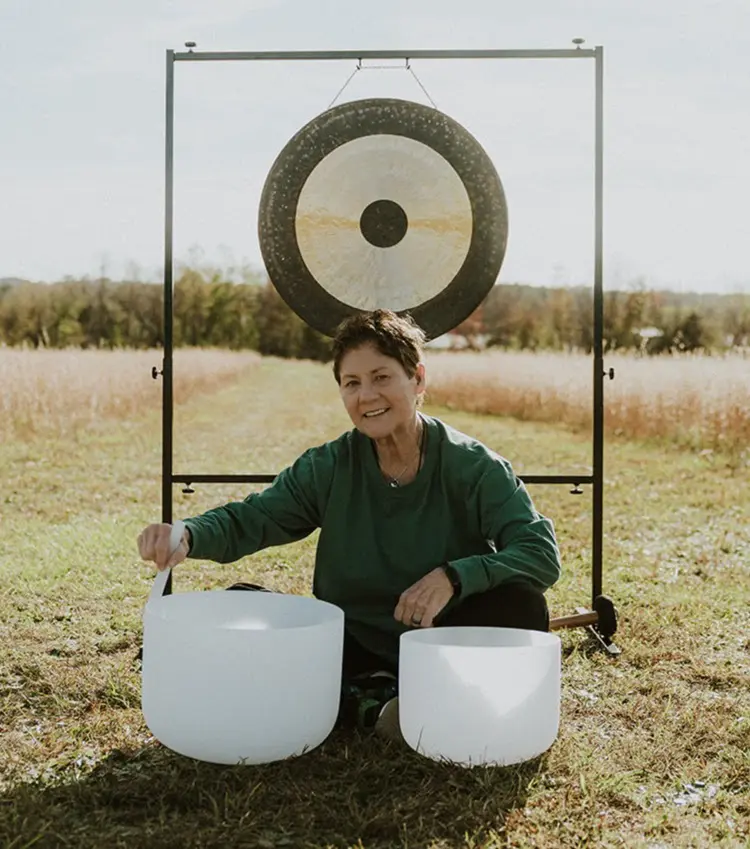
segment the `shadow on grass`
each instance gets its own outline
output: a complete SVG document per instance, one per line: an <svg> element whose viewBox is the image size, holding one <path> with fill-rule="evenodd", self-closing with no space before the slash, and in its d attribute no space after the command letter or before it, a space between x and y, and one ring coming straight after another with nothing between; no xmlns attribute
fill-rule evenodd
<svg viewBox="0 0 750 849"><path fill-rule="evenodd" d="M161 847L189 849L200 847L301 847L364 847L370 849L464 846L467 835L477 841L466 845L482 846L482 835L501 830L509 813L524 806L532 782L542 769L545 755L514 767L469 769L429 760L402 746L352 732L336 731L321 747L299 758L261 766L227 767L215 766L183 758L156 744L133 752L114 751L83 777L63 776L53 784L21 784L0 796L0 834L5 834L5 847L98 847Z"/></svg>

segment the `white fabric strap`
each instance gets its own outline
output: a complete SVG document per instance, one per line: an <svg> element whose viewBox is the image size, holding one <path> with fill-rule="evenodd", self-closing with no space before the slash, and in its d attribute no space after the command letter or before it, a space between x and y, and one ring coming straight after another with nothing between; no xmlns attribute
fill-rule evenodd
<svg viewBox="0 0 750 849"><path fill-rule="evenodd" d="M171 568L158 572L149 595L148 601L155 600L163 596L166 583L171 573ZM170 557L180 545L185 529L184 521L177 520L171 525L171 530L169 543Z"/></svg>

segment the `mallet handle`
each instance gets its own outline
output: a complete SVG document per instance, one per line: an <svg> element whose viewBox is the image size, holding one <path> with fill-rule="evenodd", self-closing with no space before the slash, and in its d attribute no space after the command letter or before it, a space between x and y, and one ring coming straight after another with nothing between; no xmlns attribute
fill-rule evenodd
<svg viewBox="0 0 750 849"><path fill-rule="evenodd" d="M580 627L597 624L599 617L598 613L593 611L583 611L576 614L556 618L551 620L549 626L551 631L566 628Z"/></svg>

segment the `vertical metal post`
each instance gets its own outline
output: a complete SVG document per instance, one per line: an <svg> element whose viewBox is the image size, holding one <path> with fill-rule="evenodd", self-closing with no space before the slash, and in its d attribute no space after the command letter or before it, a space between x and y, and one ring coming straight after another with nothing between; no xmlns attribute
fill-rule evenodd
<svg viewBox="0 0 750 849"><path fill-rule="evenodd" d="M593 317L594 321L593 395L593 488L592 567L592 602L602 591L603 528L603 428L604 408L603 391L604 373L603 350L603 48L599 45L595 49L595 247Z"/></svg>
<svg viewBox="0 0 750 849"><path fill-rule="evenodd" d="M163 373L162 459L162 522L172 523L173 431L173 172L174 132L174 50L166 50L166 114L165 137L165 195L164 292L163 314L164 346ZM165 587L165 594L171 593L171 572Z"/></svg>

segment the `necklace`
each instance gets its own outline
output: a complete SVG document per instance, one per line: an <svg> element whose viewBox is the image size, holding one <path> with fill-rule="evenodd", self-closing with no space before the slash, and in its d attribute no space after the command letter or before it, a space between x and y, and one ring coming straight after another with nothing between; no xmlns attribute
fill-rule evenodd
<svg viewBox="0 0 750 849"><path fill-rule="evenodd" d="M387 479L388 485L393 489L401 487L401 480L411 464L413 458L411 458L397 476L384 475ZM417 472L421 468L425 444L426 428L424 422L420 417L421 429L418 446L419 450L419 458L417 468Z"/></svg>

